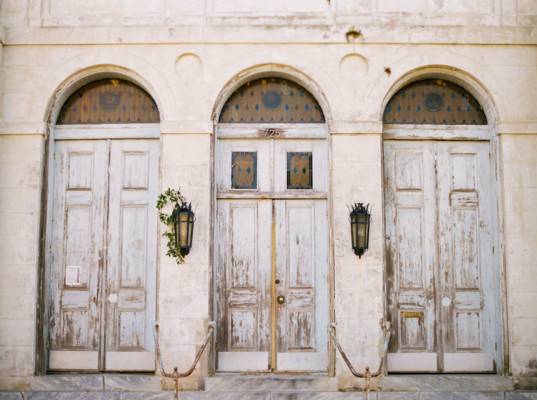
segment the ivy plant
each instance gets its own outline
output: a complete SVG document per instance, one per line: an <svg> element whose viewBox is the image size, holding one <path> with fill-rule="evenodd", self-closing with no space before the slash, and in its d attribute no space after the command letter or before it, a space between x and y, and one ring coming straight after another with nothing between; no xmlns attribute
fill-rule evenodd
<svg viewBox="0 0 537 400"><path fill-rule="evenodd" d="M170 257L175 258L178 265L183 264L185 261L175 240L175 222L174 220L175 210L179 208L179 203L183 203L187 200L181 195L180 190L168 188L165 192L159 195L156 207L159 213L160 221L166 225L167 229L161 236L168 238L167 246L168 250L166 255ZM172 205L173 207L170 214L165 213L163 210L168 205Z"/></svg>

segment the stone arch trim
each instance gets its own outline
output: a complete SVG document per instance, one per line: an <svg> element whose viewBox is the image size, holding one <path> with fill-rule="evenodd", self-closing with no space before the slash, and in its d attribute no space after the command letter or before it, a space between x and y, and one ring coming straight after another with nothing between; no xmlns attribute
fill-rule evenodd
<svg viewBox="0 0 537 400"><path fill-rule="evenodd" d="M388 90L383 99L379 109L377 109L377 119L382 122L385 108L393 96L400 90L406 86L417 81L428 79L440 79L448 81L461 87L467 91L478 101L486 115L489 127L495 128L498 124L499 120L497 109L492 97L483 84L473 76L461 70L452 67L439 65L432 65L423 67L410 71L405 74Z"/></svg>
<svg viewBox="0 0 537 400"><path fill-rule="evenodd" d="M212 120L217 123L224 106L229 97L241 87L248 82L256 79L269 78L281 78L289 80L301 86L305 89L316 99L320 106L325 118L325 123L329 123L331 119L331 114L327 99L323 91L311 78L292 67L286 65L276 64L261 64L240 72L228 81L218 95L214 104L211 116Z"/></svg>

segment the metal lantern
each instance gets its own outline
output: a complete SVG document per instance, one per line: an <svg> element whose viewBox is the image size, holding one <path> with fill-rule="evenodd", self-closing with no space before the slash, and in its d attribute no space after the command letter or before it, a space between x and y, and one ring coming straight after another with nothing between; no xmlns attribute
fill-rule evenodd
<svg viewBox="0 0 537 400"><path fill-rule="evenodd" d="M351 210L350 214L351 232L352 246L355 253L360 258L368 248L369 236L369 232L371 216L369 208L369 204L365 206L361 203L355 203Z"/></svg>
<svg viewBox="0 0 537 400"><path fill-rule="evenodd" d="M188 254L192 245L192 241L194 222L194 215L191 204L182 203L180 206L177 204L174 211L175 229L175 238L177 246L180 250L181 255L184 256Z"/></svg>

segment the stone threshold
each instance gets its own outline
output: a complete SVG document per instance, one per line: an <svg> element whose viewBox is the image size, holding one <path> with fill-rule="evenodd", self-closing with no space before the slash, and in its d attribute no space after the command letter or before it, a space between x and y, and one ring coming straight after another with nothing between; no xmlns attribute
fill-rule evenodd
<svg viewBox="0 0 537 400"><path fill-rule="evenodd" d="M31 391L132 391L155 392L161 390L161 378L153 375L104 374L88 374L86 375L78 374L76 375L58 375L36 376L31 378L30 383L30 387Z"/></svg>

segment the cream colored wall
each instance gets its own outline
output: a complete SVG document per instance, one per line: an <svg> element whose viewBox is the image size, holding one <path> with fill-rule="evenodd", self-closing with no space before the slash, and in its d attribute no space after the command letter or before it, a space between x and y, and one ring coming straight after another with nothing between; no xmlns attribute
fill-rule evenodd
<svg viewBox="0 0 537 400"><path fill-rule="evenodd" d="M507 278L509 327L510 337L511 363L514 375L537 375L535 364L537 357L537 341L535 335L537 331L537 220L537 135L502 135L501 140L503 168L505 235Z"/></svg>
<svg viewBox="0 0 537 400"><path fill-rule="evenodd" d="M357 369L376 368L380 351L380 319L383 315L383 256L382 109L391 90L409 74L425 67L466 77L488 101L495 128L501 135L501 170L503 174L505 239L511 363L513 373L522 373L537 354L537 338L527 333L537 331L537 317L534 310L537 276L532 244L537 234L533 191L537 186L535 173L537 118L534 106L537 94L537 49L531 36L537 34L537 6L532 1L483 0L472 2L422 0L405 4L413 9L405 9L399 0L315 0L288 2L274 10L270 2L248 1L249 13L231 17L228 2L217 0L198 2L162 0L141 3L123 15L108 1L99 1L82 16L78 2L51 0L25 2L5 0L1 3L1 20L7 28L2 46L0 153L0 388L25 388L34 370L37 264L44 122L55 95L77 80L100 71L120 72L143 85L157 101L162 117L161 189L179 186L196 208L195 242L185 265L179 266L165 256L165 243L160 246L158 302L165 367L187 368L204 337L209 316L210 280L211 147L213 128L212 114L221 95L237 86L252 72L272 69L300 81L317 96L324 106L331 134L331 169L335 283L335 311L339 337ZM347 205L359 201L373 204L373 219L370 250L360 259L353 255L350 245ZM342 389L356 384L338 358L337 369ZM364 34L353 43L346 43L345 33L351 24ZM199 370L184 384L187 389L199 388Z"/></svg>
<svg viewBox="0 0 537 400"><path fill-rule="evenodd" d="M43 140L41 135L0 135L0 388L7 389L24 388L34 371L36 319L38 238L39 234L40 199Z"/></svg>

